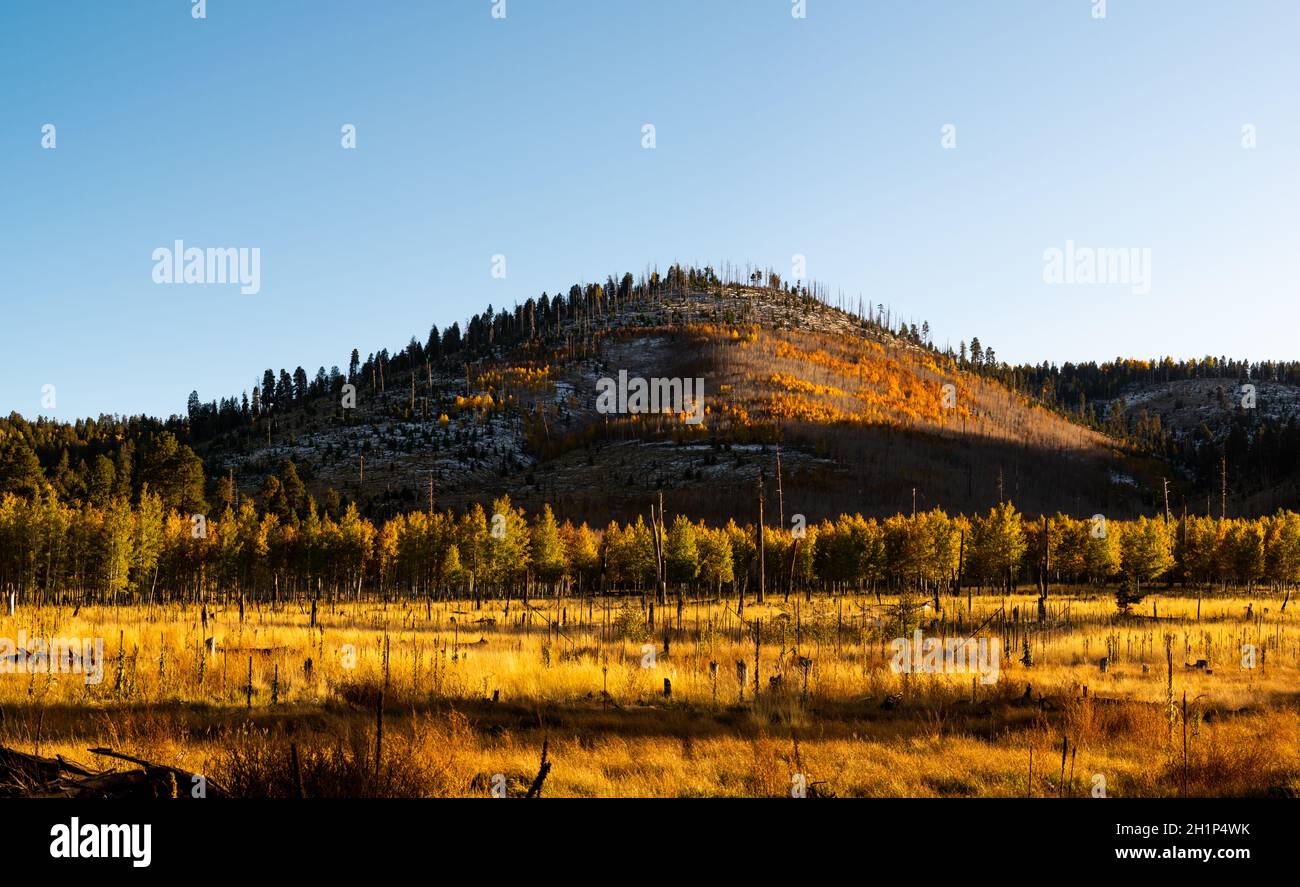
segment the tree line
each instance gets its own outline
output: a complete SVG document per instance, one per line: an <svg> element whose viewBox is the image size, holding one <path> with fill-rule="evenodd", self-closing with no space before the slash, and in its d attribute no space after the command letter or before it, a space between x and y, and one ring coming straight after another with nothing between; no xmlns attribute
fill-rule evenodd
<svg viewBox="0 0 1300 887"><path fill-rule="evenodd" d="M1051 584L1118 585L1117 602L1125 610L1159 582L1189 586L1262 586L1288 590L1300 580L1300 515L1287 511L1256 519L1146 517L1125 521L1057 515L1026 519L1009 501L977 515L949 515L939 509L878 520L854 514L803 526L707 525L684 516L643 518L598 528L557 519L549 505L531 517L504 497L462 511L411 511L375 524L349 505L335 515L281 482L267 491L262 503L251 497L212 516L172 509L147 484L136 502L118 494L97 502L65 503L48 486L33 496L0 495L0 586L23 600L128 602L250 599L278 601L316 597L470 598L639 593L665 601L668 593L746 598L830 591L918 592L935 598L975 588L1008 591L1028 581L1045 600Z"/></svg>

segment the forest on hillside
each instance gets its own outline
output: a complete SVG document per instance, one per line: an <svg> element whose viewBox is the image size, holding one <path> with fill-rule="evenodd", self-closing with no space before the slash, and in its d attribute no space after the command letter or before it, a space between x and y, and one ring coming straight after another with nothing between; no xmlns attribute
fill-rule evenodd
<svg viewBox="0 0 1300 887"><path fill-rule="evenodd" d="M925 505L971 509L995 502L1014 497L1035 513L1091 507L1124 510L1100 477L1053 500L1029 479L1060 475L1056 453L1112 447L1148 468L1137 489L1146 506L1159 506L1161 474L1174 485L1176 507L1210 496L1220 516L1289 507L1300 456L1300 426L1292 415L1262 416L1222 403L1222 425L1176 436L1143 407L1127 408L1122 393L1133 386L1220 378L1226 387L1249 379L1293 385L1300 377L1300 363L1201 359L1118 360L1100 364L1009 366L976 337L942 349L932 341L929 323L907 321L885 304L853 303L815 283L787 282L773 271L672 265L666 273L625 274L498 310L492 308L411 341L401 349L349 354L345 367L265 371L245 393L205 402L193 391L184 414L167 418L106 416L64 422L13 415L0 420L0 491L30 498L47 484L63 503L104 508L117 496L138 507L145 488L158 494L166 508L219 514L245 496L267 497L262 487L287 459L279 449L327 424L373 429L382 441L393 423L421 433L396 445L407 451L437 450L466 465L492 464L516 498L538 508L547 501L545 463L578 448L589 455L605 443L633 440L699 441L722 453L732 444L779 443L868 471L850 483L814 463L792 471L791 482L809 481L809 496L845 512L862 508L840 494L869 495L896 509L911 488L922 488ZM556 390L561 365L586 362L611 345L662 333L689 357L681 366L709 373L715 405L707 432L621 418L580 426L562 421L573 411L546 403L539 392ZM349 503L375 521L412 507L423 496L418 484L364 488L339 481L338 464L355 465L369 453L369 438L330 442L310 457L298 453L295 473L336 520ZM536 471L493 444L489 430L495 418L519 427ZM548 501L579 515L593 504L555 491ZM960 398L950 414L939 407L940 384L951 379ZM480 481L452 498L460 508L485 494ZM679 490L680 507L693 503L709 515L709 500ZM360 410L339 407L348 385L363 405ZM384 452L370 459L372 477L385 470ZM886 473L869 469L884 456L891 460Z"/></svg>

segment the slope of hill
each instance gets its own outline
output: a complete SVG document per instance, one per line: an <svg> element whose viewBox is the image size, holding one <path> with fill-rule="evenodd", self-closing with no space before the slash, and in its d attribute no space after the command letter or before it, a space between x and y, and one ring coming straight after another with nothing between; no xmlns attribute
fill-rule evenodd
<svg viewBox="0 0 1300 887"><path fill-rule="evenodd" d="M1158 428L1163 449L1181 470L1187 489L1197 491L1189 509L1217 516L1222 508L1221 483L1230 489L1228 513L1249 515L1272 512L1278 508L1293 508L1300 499L1300 476L1295 453L1300 452L1300 384L1252 378L1250 382L1228 378L1190 379L1126 385L1117 398L1099 403L1108 414L1125 416L1130 425L1136 423Z"/></svg>
<svg viewBox="0 0 1300 887"><path fill-rule="evenodd" d="M642 513L660 489L673 510L712 519L753 517L759 472L767 477L765 508L786 521L795 513L813 520L843 511L883 514L911 508L985 509L1006 496L1026 510L1128 515L1151 503L1158 480L1101 434L1029 402L996 382L959 370L951 358L792 289L688 280L678 271L676 283L618 285L619 300L570 297L564 316L542 330L529 323L532 302L514 315L529 334L500 338L456 359L411 359L398 371L380 355L354 373L356 409L343 409L340 385L288 408L274 408L196 445L211 473L233 476L239 489L250 494L289 460L321 502L336 493L378 515L425 504L432 492L437 507L459 506L505 492L530 509L549 501L557 512L594 523ZM706 414L697 426L680 415L605 415L595 409L599 378L703 379Z"/></svg>

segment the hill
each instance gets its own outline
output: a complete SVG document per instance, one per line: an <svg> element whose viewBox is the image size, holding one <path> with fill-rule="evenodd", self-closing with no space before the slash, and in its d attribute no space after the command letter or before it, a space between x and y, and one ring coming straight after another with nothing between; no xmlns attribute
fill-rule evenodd
<svg viewBox="0 0 1300 887"><path fill-rule="evenodd" d="M885 515L913 507L974 511L1011 497L1026 510L1131 515L1152 502L1160 468L1127 454L1104 434L1043 407L997 381L960 368L954 358L871 316L857 316L776 279L723 283L709 271L675 269L667 276L583 288L470 319L466 336L437 334L394 355L381 351L339 375L318 373L319 391L302 395L277 383L270 405L261 385L245 422L204 435L222 411L191 408L190 433L211 474L232 478L237 489L253 494L289 461L319 500L355 500L377 517L426 504L431 491L437 507L464 505L504 491L530 510L549 502L557 512L594 523L637 515L661 489L672 510L710 519L753 518L759 472L767 477L766 509L787 521L796 512L812 520L846 511ZM705 412L699 425L680 414L608 415L597 411L598 381L626 378L703 380ZM355 385L355 409L342 406L347 384Z"/></svg>
<svg viewBox="0 0 1300 887"><path fill-rule="evenodd" d="M1155 438L1168 460L1179 467L1191 502L1189 509L1217 516L1223 507L1221 485L1226 484L1230 498L1228 514L1266 514L1281 508L1294 508L1300 497L1300 385L1255 374L1213 377L1126 384L1117 397L1103 403L1107 412L1129 417L1159 430Z"/></svg>

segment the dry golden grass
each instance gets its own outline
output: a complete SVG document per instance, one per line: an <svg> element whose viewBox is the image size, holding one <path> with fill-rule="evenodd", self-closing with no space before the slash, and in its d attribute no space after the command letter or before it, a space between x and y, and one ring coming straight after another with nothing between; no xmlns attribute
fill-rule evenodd
<svg viewBox="0 0 1300 887"><path fill-rule="evenodd" d="M544 738L553 765L544 794L582 796L789 795L794 774L803 774L815 793L843 796L1087 796L1100 773L1111 796L1294 794L1300 786L1300 625L1273 600L1226 598L1195 598L1148 598L1145 617L1116 618L1110 595L1052 596L1046 623L993 620L984 631L1004 640L999 682L985 687L964 675L899 675L890 670L890 640L917 626L895 622L897 598L868 596L751 603L738 620L732 601L692 602L658 608L653 630L638 598L490 603L361 602L321 607L313 629L307 604L215 611L205 633L197 608L173 606L26 610L0 621L0 637L104 637L104 680L87 686L80 675L0 674L0 745L88 762L87 748L102 745L204 774L240 795L488 796L498 773L512 795L523 795L537 770ZM1004 607L1001 597L945 599L943 617L919 616L929 635L964 636ZM754 701L754 619L761 622L759 697ZM1033 597L1006 598L1006 613L1033 613ZM1172 637L1174 711L1170 712L1165 637ZM1255 669L1242 667L1241 645L1253 644L1261 653ZM376 736L381 694L384 728L378 763ZM742 692L736 661L748 664ZM1027 637L1033 665L1020 663ZM1070 742L1062 781L1062 739ZM205 637L215 638L216 654L206 653Z"/></svg>

